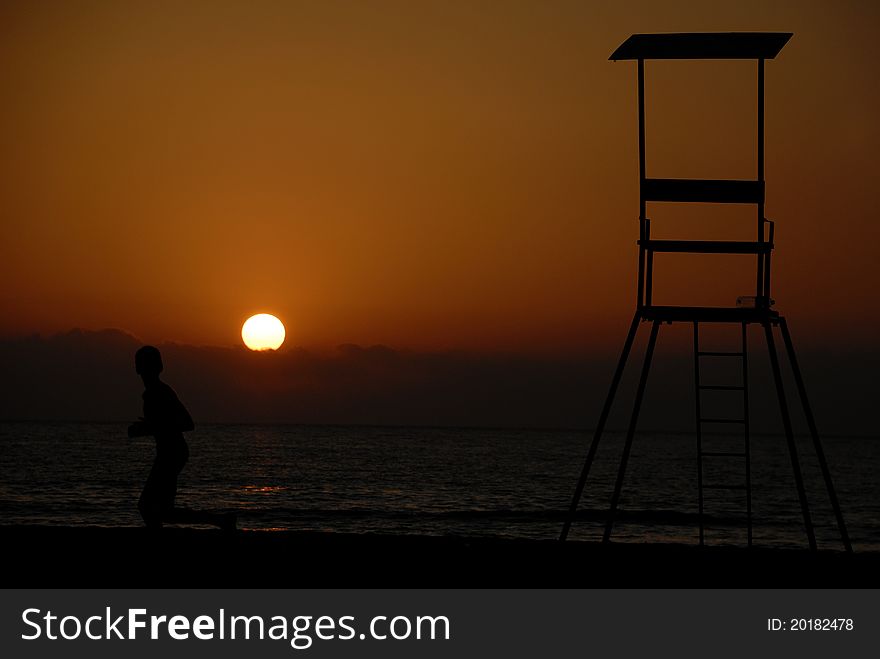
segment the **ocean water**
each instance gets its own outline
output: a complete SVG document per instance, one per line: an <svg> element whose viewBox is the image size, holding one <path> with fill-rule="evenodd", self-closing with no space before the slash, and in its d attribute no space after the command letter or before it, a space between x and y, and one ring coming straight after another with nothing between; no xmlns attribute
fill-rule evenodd
<svg viewBox="0 0 880 659"><path fill-rule="evenodd" d="M584 431L244 425L203 425L187 436L192 457L180 477L178 503L194 508L237 512L240 528L508 537L542 539L557 538L591 435ZM128 440L125 424L0 422L0 524L25 524L128 526L142 524L135 506L155 452L152 438ZM635 438L614 535L616 541L694 543L697 539L697 493L694 436L686 434L642 433ZM822 440L855 549L880 551L880 439L832 437ZM756 546L807 546L788 455L782 436L752 437L753 521ZM608 433L599 452L571 536L577 539L599 539L623 443L622 433ZM744 492L706 491L707 544L744 545L746 541ZM797 438L819 546L840 549L830 505L808 438ZM706 465L705 483L744 484L742 462L731 458ZM706 450L733 450L742 440L728 434L704 437Z"/></svg>

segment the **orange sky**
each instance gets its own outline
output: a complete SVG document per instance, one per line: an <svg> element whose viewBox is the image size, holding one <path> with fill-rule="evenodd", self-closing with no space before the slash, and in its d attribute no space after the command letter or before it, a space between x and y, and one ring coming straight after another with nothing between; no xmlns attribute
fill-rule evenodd
<svg viewBox="0 0 880 659"><path fill-rule="evenodd" d="M251 312L272 311L286 321L289 345L324 347L347 342L425 349L450 348L588 352L618 347L634 306L638 200L634 62L608 63L608 54L632 32L739 30L794 31L795 37L767 69L767 215L777 222L774 295L802 341L868 343L878 320L876 218L880 45L875 35L880 12L875 2L485 2L6 2L0 9L0 185L2 335L116 326L154 343L237 344L240 324ZM754 62L663 63L647 64L649 176L744 177L754 176ZM751 289L750 261L731 271L695 256L685 267L658 261L657 301L728 303ZM754 216L736 207L652 210L657 237L750 237Z"/></svg>

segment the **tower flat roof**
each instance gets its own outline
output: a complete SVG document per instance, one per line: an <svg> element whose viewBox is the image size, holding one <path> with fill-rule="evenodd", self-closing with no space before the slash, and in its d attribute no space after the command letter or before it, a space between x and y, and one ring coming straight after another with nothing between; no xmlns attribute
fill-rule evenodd
<svg viewBox="0 0 880 659"><path fill-rule="evenodd" d="M722 32L720 33L677 33L655 34L634 34L624 41L610 56L609 60L668 59L774 59L794 33L754 32Z"/></svg>

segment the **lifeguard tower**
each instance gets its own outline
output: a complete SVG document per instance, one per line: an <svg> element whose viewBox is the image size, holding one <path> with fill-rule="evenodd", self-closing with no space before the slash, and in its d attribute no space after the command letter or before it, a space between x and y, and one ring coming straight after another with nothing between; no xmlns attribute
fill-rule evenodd
<svg viewBox="0 0 880 659"><path fill-rule="evenodd" d="M816 541L798 457L773 330L779 329L845 551L852 549L816 427L785 318L771 307L771 256L774 246L774 224L764 216L765 185L764 170L764 61L774 59L791 37L792 33L685 33L681 34L633 34L612 53L609 60L637 60L640 195L637 298L636 309L591 442L560 537L565 541L574 519L631 349L641 322L650 323L650 332L603 535L603 543L610 540L659 328L664 323L690 323L693 328L699 543L704 544L704 491L711 489L744 490L748 544L752 546L752 514L747 329L751 323L763 327L783 426L809 546L815 551ZM692 60L696 59L736 59L757 61L757 174L754 180L663 179L646 177L645 120L645 60ZM754 295L738 300L736 307L658 306L652 300L654 257L656 253L754 254L756 271ZM733 204L748 204L755 207L755 241L683 240L653 240L647 204L659 202ZM741 326L741 349L729 352L702 351L698 332L701 323L727 323ZM735 418L710 418L701 413L701 395L711 389L742 397L742 416ZM704 430L725 423L742 429L743 439L741 451L704 451ZM710 359L732 359L741 361L741 381L727 384L705 384L701 378L701 364ZM704 483L704 462L711 460L730 460L742 463L743 483Z"/></svg>

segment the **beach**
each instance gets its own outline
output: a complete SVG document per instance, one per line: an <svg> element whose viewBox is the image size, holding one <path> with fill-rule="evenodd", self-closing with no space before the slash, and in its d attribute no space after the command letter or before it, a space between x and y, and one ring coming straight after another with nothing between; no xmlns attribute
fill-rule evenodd
<svg viewBox="0 0 880 659"><path fill-rule="evenodd" d="M0 538L11 567L4 582L10 587L254 587L424 587L535 588L870 587L880 583L880 539L877 534L876 442L841 437L827 443L855 553L845 555L814 469L806 471L819 552L809 553L781 439L769 437L756 440L754 547L748 549L742 502L734 498L707 503L705 548L698 545L692 437L648 432L639 436L610 545L600 543L621 437L612 433L566 543L557 542L584 449L584 432L370 427L211 426L189 438L193 457L181 476L178 504L237 514L239 530L230 534L207 528L167 526L156 534L143 527L135 505L155 450L151 441L127 442L114 424L0 424L5 452L1 457L0 504L3 512Z"/></svg>
<svg viewBox="0 0 880 659"><path fill-rule="evenodd" d="M522 539L415 536L287 531L222 531L169 527L155 533L144 528L54 527L36 526L0 526L0 539L10 568L4 578L5 587L156 588L277 588L361 587L390 588L432 587L527 588L579 587L588 588L654 587L673 588L851 588L880 586L880 553L768 549L667 544L536 541Z"/></svg>

